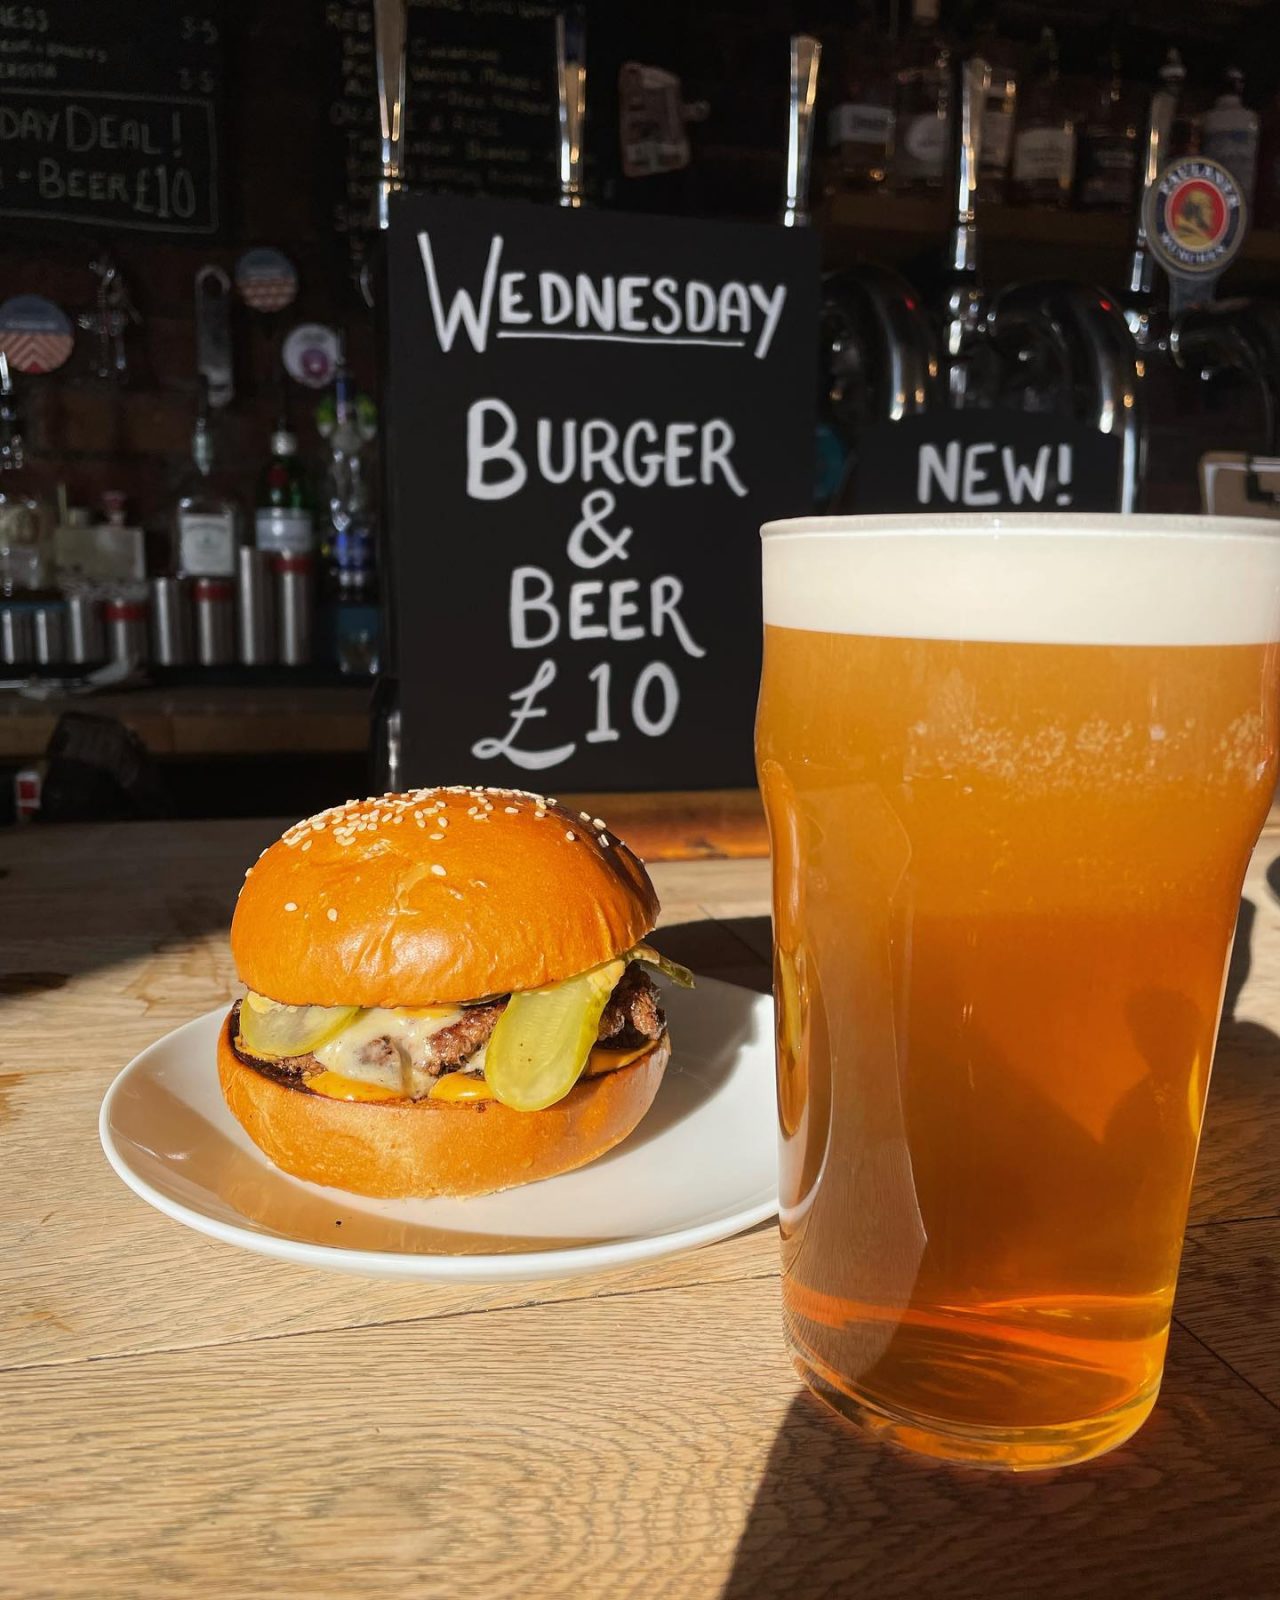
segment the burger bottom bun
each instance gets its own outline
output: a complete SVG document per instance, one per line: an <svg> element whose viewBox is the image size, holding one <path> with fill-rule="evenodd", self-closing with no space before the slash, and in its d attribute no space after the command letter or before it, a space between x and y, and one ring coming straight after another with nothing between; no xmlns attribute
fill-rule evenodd
<svg viewBox="0 0 1280 1600"><path fill-rule="evenodd" d="M218 1038L218 1065L221 1088L228 1107L253 1141L277 1167L298 1178L360 1194L382 1198L480 1195L540 1180L584 1166L627 1138L650 1108L671 1052L666 1033L645 1054L623 1068L581 1080L565 1098L545 1110L523 1114L496 1101L451 1103L427 1099L380 1102L343 1101L293 1088L261 1074L241 1060L232 1048L230 1014Z"/></svg>

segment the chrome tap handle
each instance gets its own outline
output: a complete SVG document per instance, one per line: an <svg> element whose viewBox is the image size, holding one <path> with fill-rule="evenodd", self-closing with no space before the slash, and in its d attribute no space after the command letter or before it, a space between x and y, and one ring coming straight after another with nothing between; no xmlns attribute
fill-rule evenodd
<svg viewBox="0 0 1280 1600"><path fill-rule="evenodd" d="M1126 321L1132 335L1143 349L1151 343L1151 314L1155 283L1155 265L1148 243L1145 222L1147 196L1154 187L1169 155L1174 112L1186 74L1177 51L1171 50L1169 60L1160 73L1160 83L1151 98L1142 168L1142 180L1138 202L1133 250L1130 259Z"/></svg>
<svg viewBox="0 0 1280 1600"><path fill-rule="evenodd" d="M982 123L992 76L988 61L975 56L962 64L959 76L959 118L953 154L954 210L948 246L946 291L943 306L943 350L947 365L947 386L950 403L958 409L969 403L971 386L970 356L984 316L985 299L978 277L978 241L976 209L981 152Z"/></svg>
<svg viewBox="0 0 1280 1600"><path fill-rule="evenodd" d="M407 61L407 20L408 0L374 0L375 53L381 142L381 163L377 194L376 227L382 231L389 226L389 195L405 189L404 152Z"/></svg>
<svg viewBox="0 0 1280 1600"><path fill-rule="evenodd" d="M797 33L790 40L790 76L785 191L781 222L784 227L806 227L810 219L809 203L810 199L814 119L821 48L821 42L813 36Z"/></svg>
<svg viewBox="0 0 1280 1600"><path fill-rule="evenodd" d="M978 192L983 118L991 81L990 63L980 57L973 57L962 65L960 79L960 112L955 164L955 208L953 216L949 265L952 270L974 272L977 268L977 238L975 206Z"/></svg>
<svg viewBox="0 0 1280 1600"><path fill-rule="evenodd" d="M583 166L583 146L586 82L585 25L580 10L570 15L558 13L555 20L558 100L558 157L559 205L576 210L584 204Z"/></svg>

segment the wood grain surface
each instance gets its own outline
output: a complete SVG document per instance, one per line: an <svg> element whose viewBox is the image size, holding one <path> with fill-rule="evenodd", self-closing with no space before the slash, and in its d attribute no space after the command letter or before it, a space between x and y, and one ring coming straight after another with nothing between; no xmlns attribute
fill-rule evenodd
<svg viewBox="0 0 1280 1600"><path fill-rule="evenodd" d="M0 1418L0 1597L382 1597L387 1596L887 1597L1271 1597L1280 1567L1280 908L1280 833L1268 829L1251 868L1207 1121L1164 1392L1150 1423L1120 1451L1077 1470L1015 1480L933 1465L865 1441L814 1402L793 1375L780 1340L775 1231L767 1226L701 1251L613 1274L536 1285L422 1286L350 1279L255 1258L192 1234L144 1206L115 1179L96 1144L97 1105L114 1072L149 1041L236 992L224 934L242 869L279 827L265 821L23 830L0 836ZM691 858L654 867L664 906L663 948L705 972L763 988L769 982L766 862ZM674 836L687 836L689 819L672 806Z"/></svg>

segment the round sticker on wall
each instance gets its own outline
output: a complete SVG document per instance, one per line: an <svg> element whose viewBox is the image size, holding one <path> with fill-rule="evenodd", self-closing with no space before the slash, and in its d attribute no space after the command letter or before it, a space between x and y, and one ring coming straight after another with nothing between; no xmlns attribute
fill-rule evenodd
<svg viewBox="0 0 1280 1600"><path fill-rule="evenodd" d="M298 288L297 272L291 261L281 252L273 248L257 248L244 253L236 263L235 272L236 287L245 303L252 309L266 313L276 312L290 305L296 297Z"/></svg>
<svg viewBox="0 0 1280 1600"><path fill-rule="evenodd" d="M322 324L307 323L299 325L292 330L284 341L282 357L285 368L291 377L305 386L317 389L326 387L333 381L341 355L341 339L337 332Z"/></svg>
<svg viewBox="0 0 1280 1600"><path fill-rule="evenodd" d="M1185 157L1167 166L1148 193L1143 211L1146 234L1153 253L1170 278L1175 307L1203 294L1234 259L1243 245L1246 229L1246 209L1240 188L1229 170L1218 162L1204 157Z"/></svg>
<svg viewBox="0 0 1280 1600"><path fill-rule="evenodd" d="M0 305L0 348L12 369L27 374L49 373L63 365L72 352L74 337L71 321L56 304L41 296L26 294L9 298Z"/></svg>

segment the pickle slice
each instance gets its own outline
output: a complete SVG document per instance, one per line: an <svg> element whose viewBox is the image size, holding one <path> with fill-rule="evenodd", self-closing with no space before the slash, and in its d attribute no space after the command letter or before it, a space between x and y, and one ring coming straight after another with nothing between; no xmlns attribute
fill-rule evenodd
<svg viewBox="0 0 1280 1600"><path fill-rule="evenodd" d="M485 1078L497 1099L513 1109L529 1112L544 1109L565 1097L578 1081L597 1037L601 1014L625 967L625 961L615 959L556 985L513 993L489 1040L485 1060Z"/></svg>
<svg viewBox="0 0 1280 1600"><path fill-rule="evenodd" d="M240 1038L249 1053L269 1060L309 1054L334 1037L358 1014L360 1008L355 1006L326 1007L285 1005L250 992L241 1007L239 1018Z"/></svg>
<svg viewBox="0 0 1280 1600"><path fill-rule="evenodd" d="M691 989L695 987L694 975L689 969L665 956L648 944L643 943L634 947L623 959L630 961L637 961L654 966L667 978L681 987Z"/></svg>

